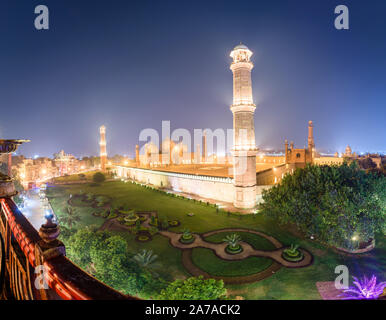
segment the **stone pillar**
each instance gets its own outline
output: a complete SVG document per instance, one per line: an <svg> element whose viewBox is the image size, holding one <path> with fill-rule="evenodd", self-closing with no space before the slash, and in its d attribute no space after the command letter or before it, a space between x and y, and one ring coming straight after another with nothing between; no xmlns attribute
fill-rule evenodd
<svg viewBox="0 0 386 320"><path fill-rule="evenodd" d="M9 153L8 156L8 161L7 165L8 171L8 176L11 177L12 177L12 153Z"/></svg>
<svg viewBox="0 0 386 320"><path fill-rule="evenodd" d="M247 209L254 208L256 204L256 158L257 150L255 142L254 123L254 112L256 107L253 102L252 91L251 72L253 65L250 59L253 53L244 45L240 44L234 48L230 55L234 59L230 67L233 73L233 103L230 108L233 114L234 140L234 146L232 151L234 158L234 186L235 192L234 203L235 207Z"/></svg>
<svg viewBox="0 0 386 320"><path fill-rule="evenodd" d="M60 233L60 229L58 225L52 221L53 215L46 215L46 223L42 225L39 231L39 235L41 238L35 246L35 260L36 266L43 266L46 261L57 257L66 254L65 247L61 241L57 239ZM50 292L43 287L39 290L40 298L44 300L48 300ZM40 269L38 274L35 276L44 276L43 272L47 270Z"/></svg>

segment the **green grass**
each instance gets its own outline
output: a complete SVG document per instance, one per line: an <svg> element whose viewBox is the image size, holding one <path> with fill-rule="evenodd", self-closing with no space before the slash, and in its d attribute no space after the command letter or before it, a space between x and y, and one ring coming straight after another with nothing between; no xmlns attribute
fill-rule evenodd
<svg viewBox="0 0 386 320"><path fill-rule="evenodd" d="M82 173L83 174L85 175L85 178L82 179L80 175L78 174L63 176L54 178L55 182L59 182L61 183L65 182L65 183L82 181L86 180L87 181L92 181L92 178L95 173L99 171L97 170L93 170L95 171L90 171Z"/></svg>
<svg viewBox="0 0 386 320"><path fill-rule="evenodd" d="M228 235L235 233L239 235L240 235L242 241L246 242L254 247L255 249L260 250L273 250L276 248L275 247L271 242L264 238L258 235L245 232L223 232L218 234L217 234L207 237L205 237L205 240L210 242L219 243L224 242L223 239Z"/></svg>
<svg viewBox="0 0 386 320"><path fill-rule="evenodd" d="M163 193L142 187L138 185L119 181L111 181L95 186L88 183L49 187L48 192L53 209L59 217L65 212L66 202L70 194L78 194L80 190L98 195L105 195L111 198L111 204L115 206L124 206L137 211L157 211L160 219L177 220L181 222L180 226L172 228L172 231L181 232L187 228L192 232L201 233L222 228L237 227L253 229L275 237L285 246L295 243L310 251L314 257L314 264L306 268L294 269L281 268L276 274L257 283L238 285L227 285L231 296L240 295L248 299L321 299L315 285L316 281L334 281L337 276L334 272L336 265L347 265L351 275L358 276L376 274L379 281L386 281L386 243L384 235L377 235L376 240L376 248L371 252L352 257L337 253L317 242L306 239L295 233L295 228L288 226L281 226L273 219L260 215L250 215L246 216L228 215L224 212L216 213L216 209L205 205L186 200L168 196ZM181 251L171 246L168 239L156 234L151 242L139 243L134 240L134 236L125 231L120 233L127 240L130 252L134 254L145 248L152 249L154 253L158 255L161 266L158 272L164 279L171 280L188 276L181 262ZM92 212L99 210L88 207L73 206L81 217L81 221L76 228L92 225L101 226L106 219L92 216ZM259 236L237 232L241 235L242 239L252 245L257 249L266 250L272 250L271 244ZM206 263L205 254L211 262L222 263L217 257L211 257L212 253L194 249L196 260L198 255L205 255L200 263ZM207 237L213 241L222 241L226 234ZM240 262L240 271L243 264L250 264L246 259ZM205 265L204 268L221 268L215 266ZM186 215L191 212L196 213L192 218Z"/></svg>
<svg viewBox="0 0 386 320"><path fill-rule="evenodd" d="M80 207L74 206L76 212L80 217L80 221L75 226L76 229L88 226L94 225L98 227L102 226L105 220L100 217L96 217L91 214L94 212L99 212L100 214L104 210L100 208L84 207ZM68 206L67 202L68 198L60 197L56 197L49 200L52 207L56 215L59 219L65 215L66 215L66 207Z"/></svg>
<svg viewBox="0 0 386 320"><path fill-rule="evenodd" d="M169 244L169 240L165 237L158 235L153 236L153 239L149 242L139 243L134 240L135 236L127 232L116 232L127 240L129 252L134 255L144 249L151 250L158 255L157 261L158 261L161 267L156 270L157 274L158 272L162 278L168 281L172 281L176 279L182 279L189 276L188 272L184 268L181 261L181 251L176 249Z"/></svg>
<svg viewBox="0 0 386 320"><path fill-rule="evenodd" d="M223 260L217 257L214 252L210 249L202 248L196 248L192 250L192 260L195 265L201 269L212 275L217 276L244 276L254 274L264 270L272 264L272 260L267 258L254 257L250 257L243 260L237 261L231 261Z"/></svg>

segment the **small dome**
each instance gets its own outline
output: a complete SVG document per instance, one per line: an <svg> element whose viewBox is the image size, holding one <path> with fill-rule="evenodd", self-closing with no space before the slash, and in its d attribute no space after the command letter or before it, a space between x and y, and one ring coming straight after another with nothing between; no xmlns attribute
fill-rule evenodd
<svg viewBox="0 0 386 320"><path fill-rule="evenodd" d="M239 45L235 46L233 50L237 50L241 49L245 50L249 50L249 48L243 44L241 42Z"/></svg>

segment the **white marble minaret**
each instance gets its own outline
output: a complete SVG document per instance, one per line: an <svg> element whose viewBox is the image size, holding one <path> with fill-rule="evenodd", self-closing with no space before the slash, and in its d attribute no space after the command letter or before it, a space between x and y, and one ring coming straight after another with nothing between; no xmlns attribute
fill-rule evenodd
<svg viewBox="0 0 386 320"><path fill-rule="evenodd" d="M256 156L257 150L255 142L254 123L254 112L256 107L253 101L252 92L251 71L254 64L249 60L253 53L244 45L240 44L233 49L230 55L233 59L230 68L233 73L233 103L230 108L233 114L234 140L233 154L234 158L234 184L235 192L234 203L235 207L248 209L256 206Z"/></svg>

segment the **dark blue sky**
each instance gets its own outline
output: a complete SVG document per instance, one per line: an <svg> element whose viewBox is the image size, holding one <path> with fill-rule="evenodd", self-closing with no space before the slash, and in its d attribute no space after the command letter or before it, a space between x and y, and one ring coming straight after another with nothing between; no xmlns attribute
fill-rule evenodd
<svg viewBox="0 0 386 320"><path fill-rule="evenodd" d="M252 75L254 98L258 106L255 115L256 142L259 147L281 147L284 139L294 140L297 147L306 145L307 121L314 120L316 148L342 151L348 143L356 151L385 151L386 53L386 1L335 1L329 0L309 1L257 1L180 0L176 1L78 0L33 1L29 0L2 0L0 27L1 44L0 57L0 103L1 109L0 136L6 138L29 138L31 142L20 148L20 152L30 156L36 154L49 156L61 149L79 156L98 153L98 127L104 123L107 128L108 154L133 154L140 130L144 128L160 129L162 120L170 120L173 128L232 128L232 115L228 107L232 101L232 74L229 69L231 49L241 41L254 52L253 60L255 65ZM38 31L34 28L34 7L39 4L46 4L50 10L50 30ZM350 30L335 30L334 25L334 7L346 3L350 11Z"/></svg>

